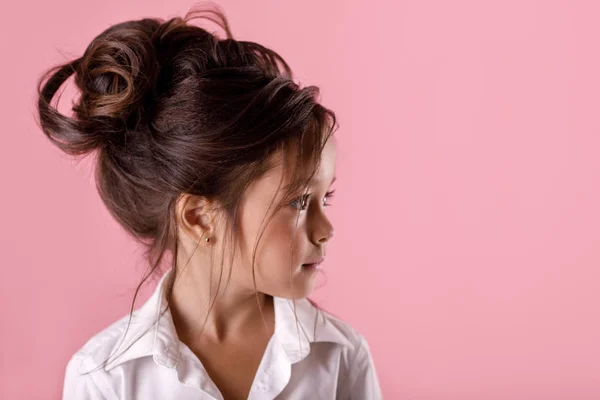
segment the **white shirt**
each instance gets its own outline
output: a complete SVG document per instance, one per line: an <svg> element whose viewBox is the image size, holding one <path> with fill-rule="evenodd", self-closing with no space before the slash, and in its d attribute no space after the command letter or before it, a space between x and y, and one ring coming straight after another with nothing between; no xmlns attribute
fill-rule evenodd
<svg viewBox="0 0 600 400"><path fill-rule="evenodd" d="M67 364L64 383L63 400L119 399L162 400L223 400L222 395L207 373L201 362L189 348L179 340L170 311L166 306L163 284L171 268L160 280L153 294L140 308L134 311L128 331L124 336L129 314L95 335L79 350L75 353ZM383 398L367 341L348 324L316 308L306 299L296 300L296 312L300 326L300 337L295 323L292 300L274 297L275 330L268 344L250 390L248 400L284 399L289 400L311 399L378 400ZM110 357L110 362L102 365ZM81 373L95 370L87 374Z"/></svg>

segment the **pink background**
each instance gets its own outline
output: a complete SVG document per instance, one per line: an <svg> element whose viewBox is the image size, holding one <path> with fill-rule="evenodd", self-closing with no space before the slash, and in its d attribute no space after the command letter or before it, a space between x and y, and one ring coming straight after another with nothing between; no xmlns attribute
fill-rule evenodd
<svg viewBox="0 0 600 400"><path fill-rule="evenodd" d="M327 280L313 298L348 321L369 339L386 399L600 399L600 44L599 3L594 1L248 1L221 1L238 39L253 40L275 49L289 61L301 83L321 86L323 103L336 111L340 120L337 195L330 210L338 234L328 250ZM133 292L143 270L141 252L109 217L94 188L89 161L75 163L51 146L34 123L34 82L44 68L80 55L92 38L113 23L141 17L183 15L193 1L71 1L3 2L1 83L2 143L0 150L2 272L0 278L0 399L59 399L67 360L91 335L128 312ZM61 101L62 112L69 110L69 89Z"/></svg>

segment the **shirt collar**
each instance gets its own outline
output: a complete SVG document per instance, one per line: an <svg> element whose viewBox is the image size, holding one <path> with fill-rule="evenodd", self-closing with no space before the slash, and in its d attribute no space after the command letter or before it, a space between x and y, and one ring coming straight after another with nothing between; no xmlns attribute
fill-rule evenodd
<svg viewBox="0 0 600 400"><path fill-rule="evenodd" d="M99 365L109 359L104 368L109 370L127 361L151 355L155 362L169 368L175 368L180 358L180 342L175 328L170 310L166 306L164 287L168 275L172 272L172 267L160 279L150 298L137 310L132 315L129 327L126 332L129 316L122 318L118 323L121 329L109 329L100 334L99 340L100 344L91 353L94 365ZM317 308L307 299L290 300L274 296L275 328L274 336L285 352L290 363L295 363L306 357L310 351L310 343L319 342L331 342L346 346L351 346L344 324L332 316ZM101 345L108 340L111 346ZM116 337L117 341L109 340Z"/></svg>

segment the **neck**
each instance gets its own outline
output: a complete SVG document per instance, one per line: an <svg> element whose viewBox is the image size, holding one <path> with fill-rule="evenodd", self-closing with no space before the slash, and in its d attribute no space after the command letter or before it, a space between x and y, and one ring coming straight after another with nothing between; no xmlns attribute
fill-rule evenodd
<svg viewBox="0 0 600 400"><path fill-rule="evenodd" d="M223 271L221 282L219 286L219 273L211 274L209 268L190 263L184 270L177 269L177 276L170 276L174 280L170 302L170 307L174 323L180 338L184 341L197 338L201 335L205 338L217 342L224 342L240 336L242 332L262 330L268 334L272 334L273 324L273 300L272 296L246 288L237 282L233 273L228 284L228 274Z"/></svg>

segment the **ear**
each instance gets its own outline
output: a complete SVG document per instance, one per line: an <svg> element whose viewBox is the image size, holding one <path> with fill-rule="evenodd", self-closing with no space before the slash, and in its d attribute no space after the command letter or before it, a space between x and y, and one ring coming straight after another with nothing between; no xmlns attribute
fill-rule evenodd
<svg viewBox="0 0 600 400"><path fill-rule="evenodd" d="M214 214L213 210L214 202L204 197L185 193L177 200L176 207L176 218L179 229L189 236L195 241L199 241L202 238L209 237L213 237L215 229L214 222Z"/></svg>

